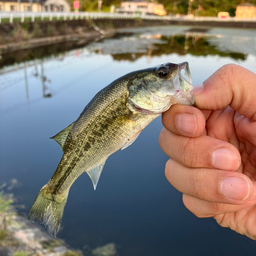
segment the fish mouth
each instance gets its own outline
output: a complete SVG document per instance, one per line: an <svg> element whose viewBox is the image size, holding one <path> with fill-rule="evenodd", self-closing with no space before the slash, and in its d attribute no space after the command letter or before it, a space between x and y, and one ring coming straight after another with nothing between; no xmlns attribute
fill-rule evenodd
<svg viewBox="0 0 256 256"><path fill-rule="evenodd" d="M176 94L173 96L177 99L177 103L181 104L192 105L193 105L195 101L193 91L192 93L193 88L191 75L188 62L184 62L179 64L178 65L178 71L173 81L175 89L176 89Z"/></svg>
<svg viewBox="0 0 256 256"><path fill-rule="evenodd" d="M187 84L187 85L184 89L188 90L189 89L193 88L192 84L192 80L190 71L188 62L185 62L178 64L179 72L179 78L183 81L185 80ZM184 71L184 77L181 72L182 72L183 69Z"/></svg>
<svg viewBox="0 0 256 256"><path fill-rule="evenodd" d="M141 104L135 99L128 98L127 105L128 109L133 112L136 113L151 115L159 115L167 110L174 104L193 105L195 100L192 91L193 89L191 76L188 64L188 62L184 62L179 64L170 63L162 64L171 71L172 75L164 81L162 83L161 89L154 91L152 91L150 87L148 87L143 84L144 91L147 92L148 98L150 98L150 104Z"/></svg>

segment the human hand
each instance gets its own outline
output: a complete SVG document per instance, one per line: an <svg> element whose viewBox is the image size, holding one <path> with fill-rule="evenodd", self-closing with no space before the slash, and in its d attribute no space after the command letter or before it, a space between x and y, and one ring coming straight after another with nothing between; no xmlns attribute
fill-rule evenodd
<svg viewBox="0 0 256 256"><path fill-rule="evenodd" d="M256 240L256 74L234 64L224 65L204 82L202 86L198 86L194 89L197 108L181 105L175 105L162 115L162 120L164 127L160 134L159 142L162 149L171 159L166 163L165 174L169 182L178 190L183 193L183 202L187 209L198 217L213 217L223 227L228 227L237 232Z"/></svg>

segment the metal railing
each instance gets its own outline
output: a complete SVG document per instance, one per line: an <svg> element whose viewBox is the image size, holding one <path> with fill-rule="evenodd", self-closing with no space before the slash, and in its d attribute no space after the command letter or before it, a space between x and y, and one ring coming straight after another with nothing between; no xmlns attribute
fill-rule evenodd
<svg viewBox="0 0 256 256"><path fill-rule="evenodd" d="M216 17L200 17L182 16L178 17L174 16L156 16L150 15L128 14L111 13L99 12L77 12L79 13L71 12L0 12L0 23L3 21L13 23L14 21L23 22L27 20L34 22L36 20L51 20L49 21L56 20L62 20L85 19L100 19L104 18L109 19L133 19L158 20L167 20L169 21L174 20L179 21L179 20L202 21L207 21L228 22L232 21L236 22L256 22L256 18L252 19L248 19L228 18L223 19Z"/></svg>

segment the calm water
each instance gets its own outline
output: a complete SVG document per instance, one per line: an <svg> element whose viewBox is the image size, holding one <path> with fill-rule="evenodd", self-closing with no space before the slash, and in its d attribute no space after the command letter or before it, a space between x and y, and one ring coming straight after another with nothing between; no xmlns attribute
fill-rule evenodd
<svg viewBox="0 0 256 256"><path fill-rule="evenodd" d="M77 118L90 99L102 88L118 77L131 71L169 62L179 63L185 61L189 61L194 85L199 84L221 66L228 63L237 63L256 73L256 30L218 29L205 30L186 27L158 27L152 28L123 30L111 38L88 45L75 46L71 44L50 46L2 55L0 62L1 69L0 82L0 183L8 183L6 190L13 193L17 200L16 204L20 212L26 215L40 188L50 179L58 164L62 153L58 144L49 138L67 126ZM256 243L227 229L220 228L213 219L198 219L185 209L182 203L180 194L166 180L164 174L165 163L168 159L158 146L158 137L162 127L161 120L160 117L146 128L132 146L111 156L107 161L96 191L94 191L89 177L85 174L80 177L71 188L62 223L62 228L58 235L74 248L82 249L85 254L92 248L114 242L119 256L212 255L255 255ZM13 179L19 182L13 185Z"/></svg>

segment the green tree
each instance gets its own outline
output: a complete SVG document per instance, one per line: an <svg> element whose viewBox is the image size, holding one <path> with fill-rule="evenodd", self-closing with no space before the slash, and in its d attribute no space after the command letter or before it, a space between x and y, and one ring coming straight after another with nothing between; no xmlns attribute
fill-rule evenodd
<svg viewBox="0 0 256 256"><path fill-rule="evenodd" d="M225 11L229 12L231 16L234 16L237 5L241 4L245 0L193 0L192 5L192 13L195 14L196 10L198 10L199 5L202 5L203 10L197 14L201 15L212 16L217 16L218 12ZM187 14L188 12L189 0L159 0L156 2L163 4L168 13L176 14L178 13L183 14ZM80 11L98 11L98 0L80 0L80 6L81 4ZM118 0L103 0L102 7L102 11L109 11L110 6L114 4L117 8L122 1ZM256 5L256 0L246 0L246 2ZM73 8L73 0L69 0L69 1ZM125 0L128 1L130 0Z"/></svg>

